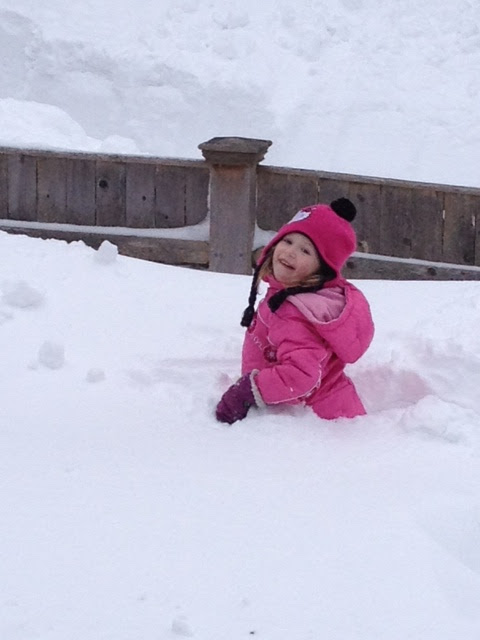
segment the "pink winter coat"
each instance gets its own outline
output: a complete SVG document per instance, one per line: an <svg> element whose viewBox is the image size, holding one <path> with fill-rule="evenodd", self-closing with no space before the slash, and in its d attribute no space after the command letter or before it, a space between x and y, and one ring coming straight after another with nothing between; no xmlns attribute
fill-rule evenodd
<svg viewBox="0 0 480 640"><path fill-rule="evenodd" d="M257 404L307 404L322 418L352 417L365 414L365 410L353 384L344 372L345 364L356 362L367 349L373 337L374 327L368 303L361 291L344 279L336 279L332 287L326 286L318 292L293 295L288 298L275 313L268 308L267 300L282 287L271 277L267 294L260 303L256 314L245 336L242 357L242 374L253 372L252 378Z"/></svg>

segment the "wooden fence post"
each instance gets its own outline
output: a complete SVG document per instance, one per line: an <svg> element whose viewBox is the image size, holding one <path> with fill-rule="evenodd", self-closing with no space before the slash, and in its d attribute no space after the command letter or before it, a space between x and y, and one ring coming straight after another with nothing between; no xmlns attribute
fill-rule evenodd
<svg viewBox="0 0 480 640"><path fill-rule="evenodd" d="M198 146L210 168L209 201L210 225L210 248L209 267L212 271L241 274L250 274L252 269L252 247L256 216L256 166L264 157L272 141L237 137L216 137Z"/></svg>

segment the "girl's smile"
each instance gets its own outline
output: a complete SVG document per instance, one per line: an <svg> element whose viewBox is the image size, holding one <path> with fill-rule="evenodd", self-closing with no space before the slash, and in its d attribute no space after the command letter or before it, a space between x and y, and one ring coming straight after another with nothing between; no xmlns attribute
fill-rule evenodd
<svg viewBox="0 0 480 640"><path fill-rule="evenodd" d="M284 236L275 246L272 258L272 265L274 278L282 284L286 286L293 286L298 285L320 270L320 260L318 254L314 245L308 237L298 232L294 232Z"/></svg>

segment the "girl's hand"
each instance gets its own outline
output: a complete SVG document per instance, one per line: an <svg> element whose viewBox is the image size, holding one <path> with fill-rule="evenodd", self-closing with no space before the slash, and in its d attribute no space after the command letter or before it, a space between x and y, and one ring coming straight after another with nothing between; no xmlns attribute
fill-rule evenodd
<svg viewBox="0 0 480 640"><path fill-rule="evenodd" d="M216 409L216 417L218 421L230 424L245 418L251 406L256 406L255 399L252 390L249 374L246 374L233 385L224 393Z"/></svg>

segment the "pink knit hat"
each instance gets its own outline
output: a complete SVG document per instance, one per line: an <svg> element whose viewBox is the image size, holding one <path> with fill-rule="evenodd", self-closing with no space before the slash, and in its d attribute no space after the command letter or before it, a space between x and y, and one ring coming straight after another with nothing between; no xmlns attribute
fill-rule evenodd
<svg viewBox="0 0 480 640"><path fill-rule="evenodd" d="M322 260L333 272L316 285L307 288L299 286L282 289L275 294L269 299L268 304L272 311L276 311L289 295L310 291L315 291L325 286L332 286L341 276L341 270L346 261L356 249L356 235L350 223L356 217L356 209L352 202L346 198L341 198L329 204L317 204L303 208L294 216L290 222L281 227L274 237L264 248L257 263L253 278L248 301L248 305L242 316L241 325L249 328L255 312L255 305L260 268L272 248L286 235L295 232L301 233L310 239L316 248Z"/></svg>
<svg viewBox="0 0 480 640"><path fill-rule="evenodd" d="M315 246L320 256L335 272L338 277L346 261L356 249L356 234L350 223L355 218L356 212L355 206L347 198L341 198L329 204L317 204L303 208L288 223L281 227L275 236L264 248L257 264L262 264L271 248L275 245L287 234L296 232L301 233L309 238Z"/></svg>

